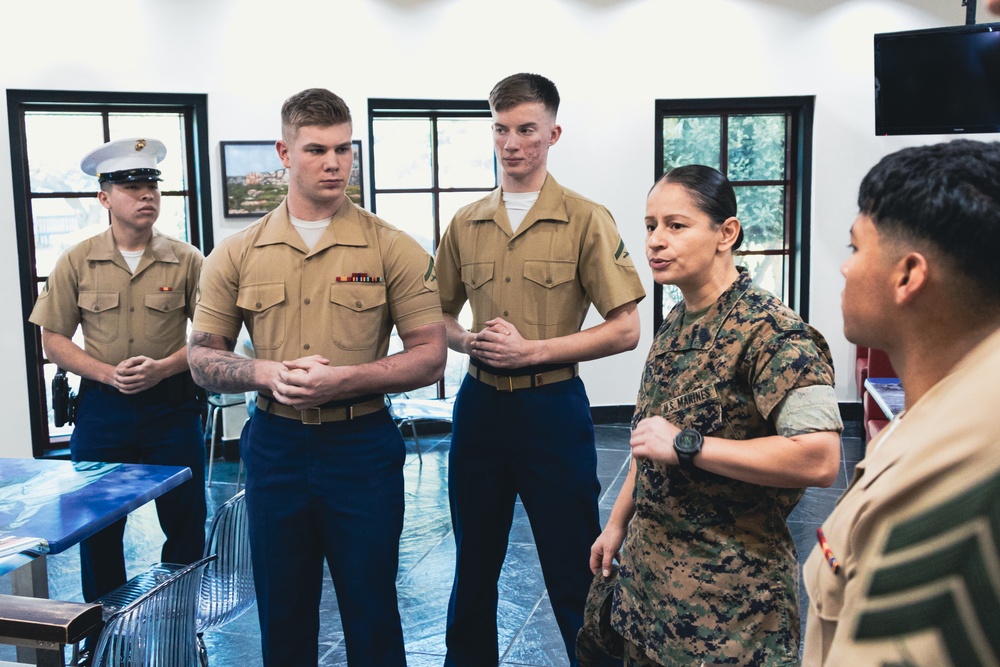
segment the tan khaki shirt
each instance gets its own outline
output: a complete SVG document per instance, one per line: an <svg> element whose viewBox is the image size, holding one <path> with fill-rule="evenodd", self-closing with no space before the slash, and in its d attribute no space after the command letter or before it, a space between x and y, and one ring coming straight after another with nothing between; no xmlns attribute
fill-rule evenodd
<svg viewBox="0 0 1000 667"><path fill-rule="evenodd" d="M442 320L432 259L411 237L347 200L340 208L311 252L291 223L285 202L249 227L223 241L206 259L194 324L196 330L235 339L244 323L250 333L257 358L280 361L318 354L341 366L368 363L386 356L393 324L401 333Z"/></svg>
<svg viewBox="0 0 1000 667"><path fill-rule="evenodd" d="M133 275L118 249L110 229L72 247L60 257L34 307L29 320L45 329L71 338L82 324L85 351L98 361L114 365L130 357L141 355L156 359L165 358L186 344L187 322L194 314L196 292L203 258L200 252L189 244L161 234L156 229Z"/></svg>
<svg viewBox="0 0 1000 667"><path fill-rule="evenodd" d="M996 415L1000 400L1000 330L968 354L957 367L873 440L851 483L822 528L832 554L841 568L836 574L817 545L802 570L810 600L803 665L836 667L877 665L952 666L997 664L1000 579L1000 420Z"/></svg>
<svg viewBox="0 0 1000 667"><path fill-rule="evenodd" d="M526 339L542 340L579 332L591 302L604 318L612 309L645 297L644 289L609 211L563 187L549 174L533 207L513 234L499 188L485 198L460 209L443 235L436 262L443 311L457 316L466 301L471 302L474 320L472 331L481 331L489 319L501 317L512 323Z"/></svg>

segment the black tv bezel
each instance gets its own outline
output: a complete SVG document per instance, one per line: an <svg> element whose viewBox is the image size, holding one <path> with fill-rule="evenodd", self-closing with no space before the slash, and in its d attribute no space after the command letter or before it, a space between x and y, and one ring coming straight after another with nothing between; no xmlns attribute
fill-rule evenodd
<svg viewBox="0 0 1000 667"><path fill-rule="evenodd" d="M894 125L888 126L883 123L881 118L879 81L880 67L880 41L885 39L917 37L933 34L971 34L983 32L1000 32L1000 22L976 24L874 34L874 78L875 135L880 136L894 136L928 134L963 134L996 133L1000 132L1000 117L995 124L968 125L960 127L953 125Z"/></svg>

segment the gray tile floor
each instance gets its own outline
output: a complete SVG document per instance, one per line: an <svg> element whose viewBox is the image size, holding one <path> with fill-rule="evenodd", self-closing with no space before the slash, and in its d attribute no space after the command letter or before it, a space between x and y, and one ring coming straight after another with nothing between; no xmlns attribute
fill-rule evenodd
<svg viewBox="0 0 1000 667"><path fill-rule="evenodd" d="M398 592L409 666L416 667L443 663L445 618L453 571L454 547L447 501L447 473L448 435L421 436L423 462L419 462L412 438L407 438L408 453L404 471L406 486L406 515L400 550ZM509 548L500 583L500 651L503 665L563 666L568 664L542 580L527 518L521 506L517 507ZM815 542L815 529L827 516L852 475L855 463L864 455L859 423L849 423L842 443L842 471L832 489L810 488L788 521L803 561ZM213 667L253 667L261 665L256 609L226 626L205 635ZM602 488L602 520L606 520L622 483L628 461L628 428L625 424L597 426L598 467ZM162 538L151 503L130 516L126 533L127 559L131 576L157 560ZM332 585L327 577L321 606L320 666L347 665L339 615ZM81 600L78 567L78 552L75 548L49 559L50 597L71 600ZM217 460L210 490L210 511L236 492L237 463ZM0 660L14 660L13 647L0 646ZM9 577L1 577L0 593L9 592ZM800 603L805 618L805 595L802 591Z"/></svg>

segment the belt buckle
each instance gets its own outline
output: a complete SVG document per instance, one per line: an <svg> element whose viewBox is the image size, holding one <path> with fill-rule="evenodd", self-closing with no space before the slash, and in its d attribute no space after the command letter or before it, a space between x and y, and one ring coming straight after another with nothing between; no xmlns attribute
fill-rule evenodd
<svg viewBox="0 0 1000 667"><path fill-rule="evenodd" d="M513 392L514 389L512 376L495 376L495 388L499 391Z"/></svg>
<svg viewBox="0 0 1000 667"><path fill-rule="evenodd" d="M300 410L301 419L301 423L308 425L318 425L322 424L321 408L316 407ZM310 419L313 415L315 415L314 419Z"/></svg>

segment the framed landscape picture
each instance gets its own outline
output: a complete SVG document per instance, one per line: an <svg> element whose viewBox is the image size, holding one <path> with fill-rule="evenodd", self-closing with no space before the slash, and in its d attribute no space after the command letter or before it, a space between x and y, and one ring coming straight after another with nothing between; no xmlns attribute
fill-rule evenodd
<svg viewBox="0 0 1000 667"><path fill-rule="evenodd" d="M288 174L277 154L274 141L233 141L220 143L224 198L226 202L225 218L257 218L276 208L288 192ZM352 142L353 154L353 163L345 193L359 206L364 206L361 146L360 139Z"/></svg>
<svg viewBox="0 0 1000 667"><path fill-rule="evenodd" d="M272 210L282 201L288 190L288 174L277 154L274 141L235 141L220 143L224 196L226 202L225 217L236 218L257 218Z"/></svg>

